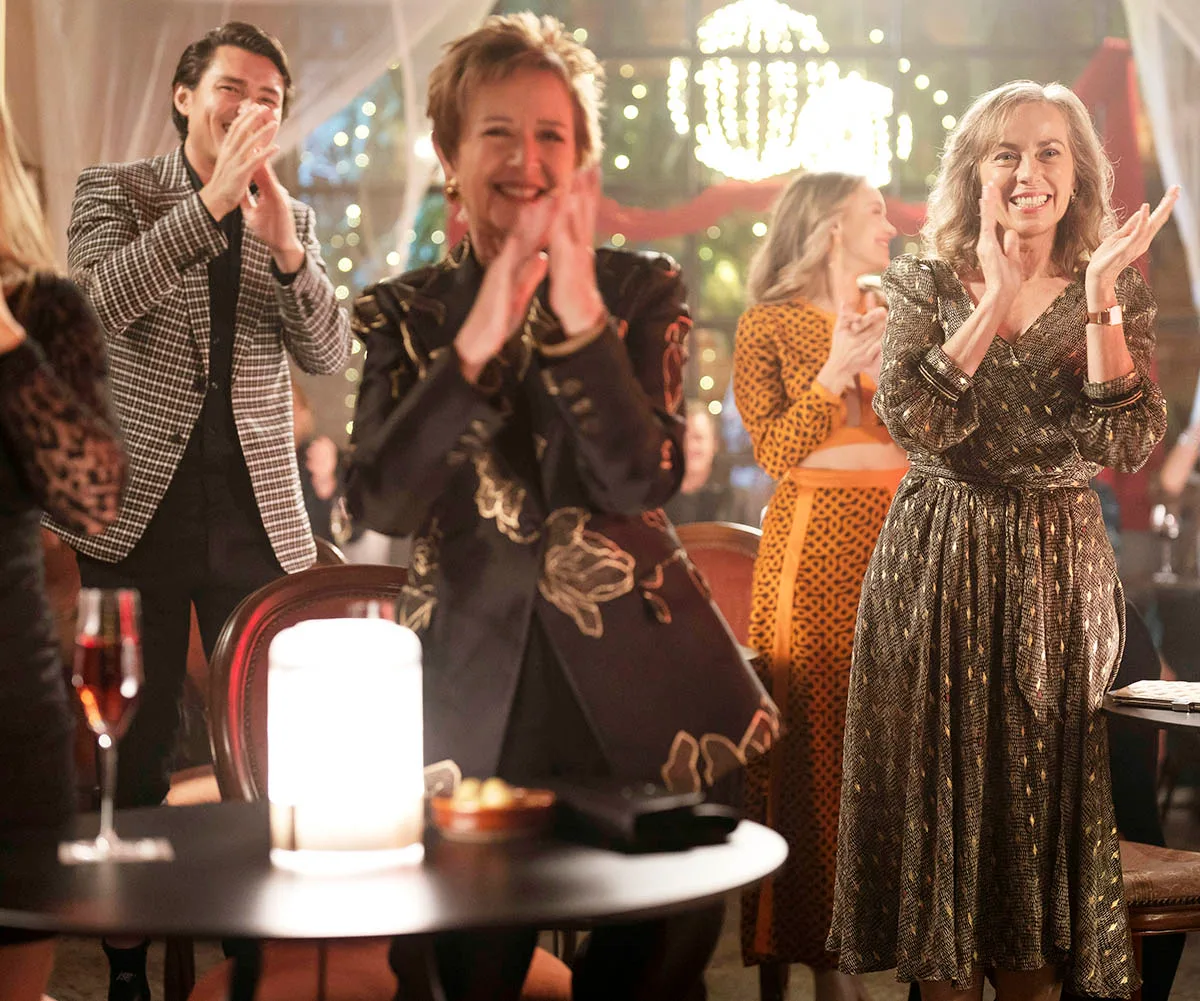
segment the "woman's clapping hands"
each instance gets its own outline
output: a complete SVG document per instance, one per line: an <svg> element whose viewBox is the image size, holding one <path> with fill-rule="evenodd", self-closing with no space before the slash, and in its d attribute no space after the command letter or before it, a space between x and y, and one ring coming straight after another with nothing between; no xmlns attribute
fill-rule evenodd
<svg viewBox="0 0 1200 1001"><path fill-rule="evenodd" d="M589 332L605 319L606 311L596 283L594 239L596 209L599 199L599 173L595 167L575 172L568 186L523 207L496 257L488 265L477 299L455 342L464 376L473 382L486 363L497 354L525 320L535 289L549 276L548 303L568 338Z"/></svg>

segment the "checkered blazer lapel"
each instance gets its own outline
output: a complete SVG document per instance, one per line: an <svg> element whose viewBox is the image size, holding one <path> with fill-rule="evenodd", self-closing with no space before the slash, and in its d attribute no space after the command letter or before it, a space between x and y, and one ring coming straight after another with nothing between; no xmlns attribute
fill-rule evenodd
<svg viewBox="0 0 1200 1001"><path fill-rule="evenodd" d="M187 270L182 277L182 289L187 306L192 337L200 360L203 380L207 383L210 368L211 314L211 299L207 268L194 267ZM155 198L155 217L160 218L194 192L183 156L183 147L179 146L160 161L159 179L161 186Z"/></svg>
<svg viewBox="0 0 1200 1001"><path fill-rule="evenodd" d="M241 364L249 351L262 316L265 304L274 301L274 296L269 284L271 259L269 248L243 225L239 287L232 365L232 375L236 378Z"/></svg>

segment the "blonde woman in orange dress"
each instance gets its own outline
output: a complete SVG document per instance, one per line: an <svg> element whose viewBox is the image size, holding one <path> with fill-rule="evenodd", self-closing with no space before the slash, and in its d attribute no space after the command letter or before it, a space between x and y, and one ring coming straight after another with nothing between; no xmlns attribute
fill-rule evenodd
<svg viewBox="0 0 1200 1001"><path fill-rule="evenodd" d="M891 441L870 407L886 314L874 292L859 292L860 278L886 269L894 227L887 221L883 196L860 176L815 172L794 179L776 207L767 239L750 268L748 308L738 326L733 373L735 401L753 442L757 462L780 483L767 510L755 573L750 642L770 664L772 690L788 731L780 744L750 778L747 805L787 838L791 851L785 869L746 897L743 918L743 956L747 965L759 964L762 1001L785 997L789 964L802 963L813 969L817 1001L866 996L858 979L836 971L836 957L824 950L832 908L844 722L855 619L864 574L895 487L906 469L905 453Z"/></svg>

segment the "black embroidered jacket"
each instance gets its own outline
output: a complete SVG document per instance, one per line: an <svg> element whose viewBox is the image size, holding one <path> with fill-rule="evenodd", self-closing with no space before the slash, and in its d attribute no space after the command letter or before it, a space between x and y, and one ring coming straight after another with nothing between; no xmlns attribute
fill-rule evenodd
<svg viewBox="0 0 1200 1001"><path fill-rule="evenodd" d="M596 257L598 286L613 320L586 344L566 343L555 317L535 298L523 328L471 386L462 376L452 343L478 293L484 272L465 242L441 263L372 286L356 303L353 327L368 349L354 429L348 496L351 514L379 532L415 535L414 558L400 620L420 633L425 647L426 758L454 758L466 774L489 775L496 769L533 614L539 618L616 774L664 780L675 788L692 787L765 750L778 732L778 713L748 669L660 506L676 492L683 473L682 366L689 319L678 269L668 258L600 249Z"/></svg>

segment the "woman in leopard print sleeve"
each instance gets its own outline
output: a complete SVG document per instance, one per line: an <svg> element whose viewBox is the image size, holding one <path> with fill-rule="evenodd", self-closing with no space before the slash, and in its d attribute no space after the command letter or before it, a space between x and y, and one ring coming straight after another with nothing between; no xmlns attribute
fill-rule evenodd
<svg viewBox="0 0 1200 1001"><path fill-rule="evenodd" d="M814 972L816 1001L850 998L862 991L859 984L836 970L836 958L824 950L832 905L844 721L855 618L864 572L894 489L906 467L905 458L871 410L871 370L878 357L885 312L869 294L859 293L859 277L888 267L888 243L896 231L887 220L882 195L861 178L836 172L800 175L787 189L775 210L768 237L752 265L749 286L752 304L739 322L734 359L734 399L753 442L757 461L780 483L766 513L754 577L750 642L770 663L772 695L782 712L787 732L764 766L751 766L746 809L789 839L789 858L782 871L745 895L742 951L746 964L758 964L763 1001L784 997L789 963L803 963Z"/></svg>
<svg viewBox="0 0 1200 1001"><path fill-rule="evenodd" d="M39 519L44 510L85 531L96 532L116 518L125 472L125 457L106 396L104 350L97 319L73 284L52 274L52 259L34 193L19 163L6 108L0 105L0 313L0 719L0 850L19 844L52 847L70 816L74 797L71 762L72 723L53 621L45 593ZM0 928L0 995L7 999L39 999L52 962L52 941L43 935Z"/></svg>

